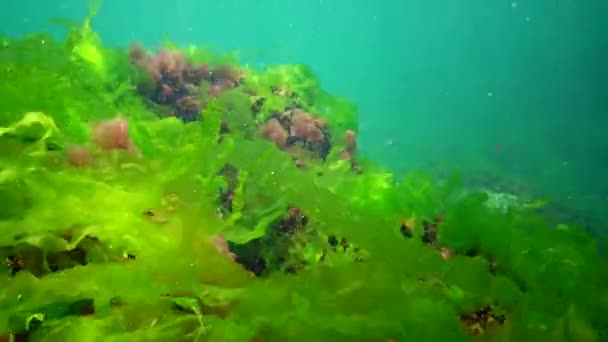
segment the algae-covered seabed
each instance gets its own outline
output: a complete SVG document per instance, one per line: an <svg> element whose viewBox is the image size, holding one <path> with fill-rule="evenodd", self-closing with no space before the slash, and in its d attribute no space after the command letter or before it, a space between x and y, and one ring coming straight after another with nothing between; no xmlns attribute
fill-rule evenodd
<svg viewBox="0 0 608 342"><path fill-rule="evenodd" d="M0 286L0 341L569 341L597 341L608 328L608 275L605 258L599 254L596 239L568 222L550 225L540 212L541 202L520 201L515 196L465 189L457 176L438 179L414 171L399 179L356 153L357 118L355 105L323 91L311 70L301 65L276 65L257 72L237 63L230 55L215 55L201 48L168 46L152 53L135 44L129 51L105 48L90 27L90 16L81 27L73 27L65 42L39 33L18 40L3 38L0 47L0 232L4 272Z"/></svg>

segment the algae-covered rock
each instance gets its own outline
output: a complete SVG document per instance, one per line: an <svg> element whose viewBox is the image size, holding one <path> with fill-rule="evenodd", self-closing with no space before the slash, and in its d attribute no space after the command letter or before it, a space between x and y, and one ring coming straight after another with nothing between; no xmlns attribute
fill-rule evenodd
<svg viewBox="0 0 608 342"><path fill-rule="evenodd" d="M458 176L439 180L424 172L391 173L359 152L356 105L323 91L311 68L300 65L269 66L257 71L201 48L168 46L153 54L142 49L105 49L90 25L90 16L83 25L75 25L66 43L36 35L0 44L0 92L5 95L0 117L0 255L5 262L0 280L0 339L11 334L33 341L86 340L148 341L208 340L219 341L469 341L475 338L502 341L593 341L608 324L608 266L593 237L567 222L555 229L536 210L545 203L530 201L522 192L466 187ZM59 154L58 163L48 162Z"/></svg>

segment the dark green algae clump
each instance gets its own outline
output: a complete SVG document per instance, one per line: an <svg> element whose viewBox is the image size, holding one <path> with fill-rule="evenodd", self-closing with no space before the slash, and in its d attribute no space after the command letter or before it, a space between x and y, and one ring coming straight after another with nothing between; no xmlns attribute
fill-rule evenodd
<svg viewBox="0 0 608 342"><path fill-rule="evenodd" d="M155 54L136 45L129 51L103 47L89 25L90 17L82 27L73 27L64 43L42 34L16 40L3 37L0 52L0 241L4 272L0 279L0 341L569 341L599 341L608 328L608 269L593 237L567 222L554 227L531 205L491 206L488 192L467 190L456 176L438 180L417 171L398 178L356 154L356 108L347 101L323 92L310 69L297 65L278 65L257 71L238 64L233 58L195 47L166 46Z"/></svg>

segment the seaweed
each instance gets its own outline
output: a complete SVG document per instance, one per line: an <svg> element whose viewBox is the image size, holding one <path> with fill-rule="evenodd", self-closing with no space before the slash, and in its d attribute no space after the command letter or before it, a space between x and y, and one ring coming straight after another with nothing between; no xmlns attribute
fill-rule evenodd
<svg viewBox="0 0 608 342"><path fill-rule="evenodd" d="M0 51L0 89L6 96L0 114L0 256L6 261L0 283L0 339L38 341L82 340L171 341L274 341L349 340L370 341L435 340L468 341L475 339L593 341L608 331L608 264L597 248L598 239L568 221L555 225L533 201L497 202L490 192L470 188L459 175L439 178L421 171L398 176L362 156L356 147L356 106L324 91L309 67L281 65L258 71L238 66L235 60L195 47L167 47L193 64L208 63L216 73L200 83L220 82L231 73L220 66L230 65L244 71L239 82L211 96L201 86L203 102L187 119L170 117L143 92L138 67L130 64L128 51L105 48L91 29L92 14L82 26L75 25L64 43L43 35L5 40ZM263 127L270 122L283 134L271 134Z"/></svg>

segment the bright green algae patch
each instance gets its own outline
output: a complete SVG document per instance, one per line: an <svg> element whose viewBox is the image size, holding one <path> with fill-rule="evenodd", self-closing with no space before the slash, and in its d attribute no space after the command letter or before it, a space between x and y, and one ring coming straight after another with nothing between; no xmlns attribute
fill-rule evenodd
<svg viewBox="0 0 608 342"><path fill-rule="evenodd" d="M129 63L127 51L103 48L87 22L83 28L74 29L65 43L39 34L19 40L3 39L0 52L0 226L0 250L6 262L0 281L0 340L24 338L35 341L467 341L476 339L498 341L595 341L608 328L608 270L593 238L572 225L548 226L531 206L515 205L503 211L488 205L488 193L464 190L457 177L439 181L419 172L399 179L371 163L361 162L356 173L349 161L339 159L344 131L357 129L355 106L322 91L312 72L304 66L274 66L260 72L247 69L243 83L209 101L201 113L202 120L186 123L174 117L163 117L137 90L140 71ZM276 89L299 94L297 106L328 121L333 144L326 161L311 158L300 168L289 154L262 137L256 127L290 104ZM100 149L89 142L94 123L120 116L129 123L129 134L139 153ZM90 151L89 162L75 165L69 158L70 147L81 144ZM196 61L217 58L189 46L183 53ZM235 255L228 255L212 241L220 235ZM260 97L266 98L255 116L249 104ZM230 206L223 206L221 196L230 188ZM226 123L234 129L227 132L221 128Z"/></svg>

